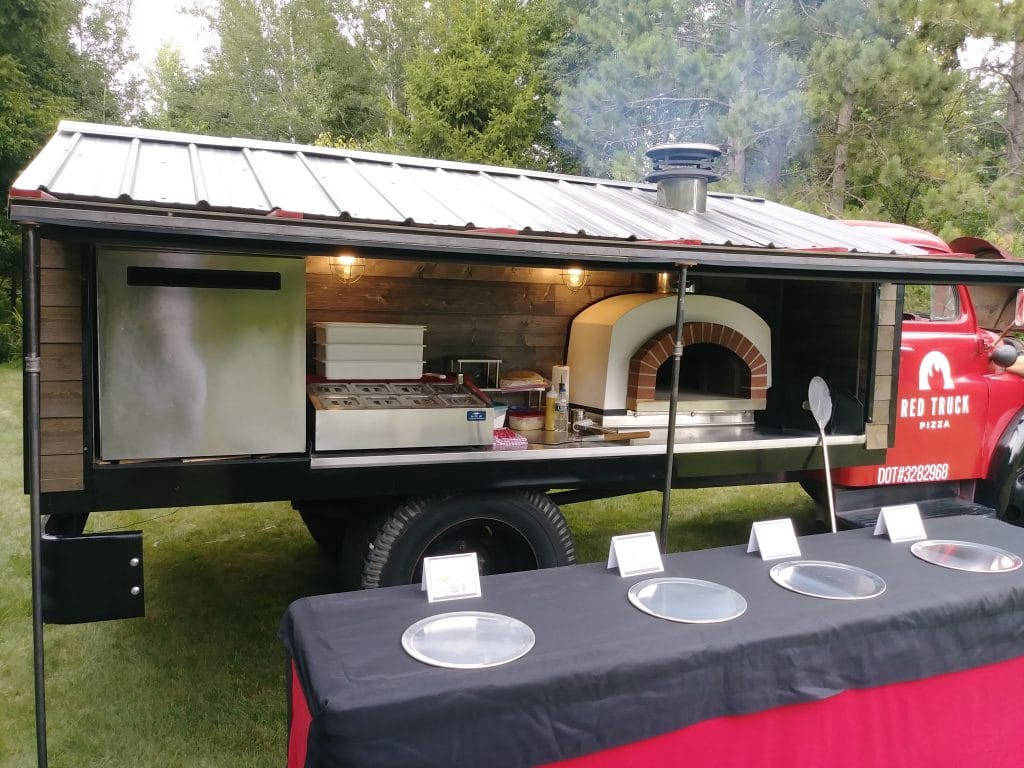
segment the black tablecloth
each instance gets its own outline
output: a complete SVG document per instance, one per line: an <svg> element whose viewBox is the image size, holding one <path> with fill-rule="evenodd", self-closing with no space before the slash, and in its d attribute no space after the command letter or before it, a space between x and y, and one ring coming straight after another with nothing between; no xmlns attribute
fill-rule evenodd
<svg viewBox="0 0 1024 768"><path fill-rule="evenodd" d="M629 586L650 576L625 578L599 564L486 577L482 597L430 605L417 586L305 598L290 605L279 632L294 662L312 715L307 766L444 766L520 767L564 759L665 733L712 717L749 713L791 703L821 699L843 691L917 679L1014 658L1024 653L1024 569L999 575L953 571L921 561L909 553L910 544L894 544L866 529L800 538L803 558L836 561L863 567L885 578L887 590L877 598L852 602L797 595L774 584L767 575L771 566L740 546L666 556L664 575L705 579L733 587L748 599L748 611L734 621L705 625L672 623L640 612L626 600ZM454 671L428 666L408 657L399 642L404 629L425 616L459 610L483 610L515 616L535 629L537 645L523 658L498 668ZM990 519L967 517L925 521L930 537L982 542L1024 554L1024 530Z"/></svg>

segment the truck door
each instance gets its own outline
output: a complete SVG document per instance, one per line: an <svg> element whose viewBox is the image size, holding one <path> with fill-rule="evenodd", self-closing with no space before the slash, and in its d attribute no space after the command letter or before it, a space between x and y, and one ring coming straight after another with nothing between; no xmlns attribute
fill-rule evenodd
<svg viewBox="0 0 1024 768"><path fill-rule="evenodd" d="M972 306L964 287L947 285L925 286L912 285L905 288L898 389L895 412L895 446L888 451L886 464L875 468L874 484L883 485L975 478L984 473L982 444L988 404L988 390L984 376L990 363L978 335Z"/></svg>

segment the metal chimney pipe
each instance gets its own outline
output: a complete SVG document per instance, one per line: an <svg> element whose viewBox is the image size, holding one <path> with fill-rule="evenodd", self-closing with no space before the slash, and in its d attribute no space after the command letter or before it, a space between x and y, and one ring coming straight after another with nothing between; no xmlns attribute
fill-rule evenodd
<svg viewBox="0 0 1024 768"><path fill-rule="evenodd" d="M653 170L646 178L648 182L657 183L657 201L660 206L684 212L706 213L707 185L722 178L712 170L712 164L722 153L718 147L706 144L688 143L661 145L649 149L645 154L652 160Z"/></svg>

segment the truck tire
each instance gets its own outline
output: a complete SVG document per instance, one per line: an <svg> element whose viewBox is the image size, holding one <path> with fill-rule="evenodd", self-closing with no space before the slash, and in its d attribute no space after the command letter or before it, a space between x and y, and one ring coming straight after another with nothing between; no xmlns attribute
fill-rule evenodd
<svg viewBox="0 0 1024 768"><path fill-rule="evenodd" d="M423 557L476 551L482 575L569 565L576 561L575 545L568 527L559 509L545 494L534 491L513 491L429 496L411 499L363 524L360 536L356 531L361 527L355 524L344 554L350 562L341 564L343 569L362 563L358 586L364 589L420 582Z"/></svg>
<svg viewBox="0 0 1024 768"><path fill-rule="evenodd" d="M804 492L817 504L823 507L827 510L829 505L827 484L825 480L809 480L805 479L798 482Z"/></svg>
<svg viewBox="0 0 1024 768"><path fill-rule="evenodd" d="M328 555L336 557L341 553L346 532L353 515L368 515L379 511L382 505L380 499L345 499L347 500L311 501L293 501L292 506L298 513L314 542Z"/></svg>
<svg viewBox="0 0 1024 768"><path fill-rule="evenodd" d="M304 506L295 508L314 542L328 555L335 556L340 552L347 523L344 517L326 514Z"/></svg>
<svg viewBox="0 0 1024 768"><path fill-rule="evenodd" d="M998 517L1007 522L1024 527L1024 411L1022 409L1003 432L990 460L990 467L986 479L978 483L975 500L995 509Z"/></svg>

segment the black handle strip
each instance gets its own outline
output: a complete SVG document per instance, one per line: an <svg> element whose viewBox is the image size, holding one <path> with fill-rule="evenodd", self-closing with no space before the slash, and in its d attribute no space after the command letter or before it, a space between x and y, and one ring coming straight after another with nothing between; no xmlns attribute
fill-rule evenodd
<svg viewBox="0 0 1024 768"><path fill-rule="evenodd" d="M279 272L248 271L209 269L128 266L127 271L127 285L133 286L228 289L233 290L260 290L275 291L281 289L281 276Z"/></svg>

